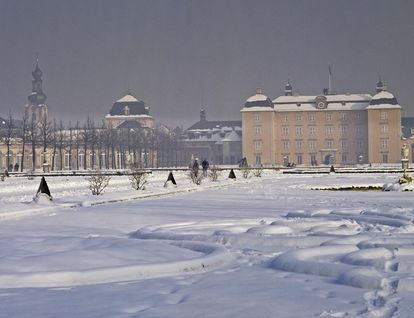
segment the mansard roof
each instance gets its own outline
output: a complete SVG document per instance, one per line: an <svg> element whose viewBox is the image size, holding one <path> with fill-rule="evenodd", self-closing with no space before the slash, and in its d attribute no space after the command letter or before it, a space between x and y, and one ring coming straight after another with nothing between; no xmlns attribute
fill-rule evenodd
<svg viewBox="0 0 414 318"><path fill-rule="evenodd" d="M128 94L123 97L115 102L112 107L109 113L110 115L115 116L120 116L118 115L124 116L128 114L129 115L149 115L149 107L145 106L145 102L139 100L130 94ZM128 112L125 111L126 107L128 107Z"/></svg>
<svg viewBox="0 0 414 318"><path fill-rule="evenodd" d="M383 90L372 97L372 99L370 103L369 109L378 108L401 108L401 106L399 105L397 100L393 94L387 91Z"/></svg>

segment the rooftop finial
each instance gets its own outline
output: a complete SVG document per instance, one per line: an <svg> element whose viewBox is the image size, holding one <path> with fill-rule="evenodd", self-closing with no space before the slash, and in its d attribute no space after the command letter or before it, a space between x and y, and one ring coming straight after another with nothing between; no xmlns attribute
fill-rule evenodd
<svg viewBox="0 0 414 318"><path fill-rule="evenodd" d="M263 92L262 88L257 88L256 93L257 94L263 94Z"/></svg>

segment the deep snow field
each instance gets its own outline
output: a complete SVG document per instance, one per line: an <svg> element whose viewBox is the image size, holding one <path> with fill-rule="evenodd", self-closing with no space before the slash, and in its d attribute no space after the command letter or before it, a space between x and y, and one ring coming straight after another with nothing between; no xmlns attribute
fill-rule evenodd
<svg viewBox="0 0 414 318"><path fill-rule="evenodd" d="M0 183L0 317L178 317L244 317L248 318L285 317L414 317L414 192L350 191L318 191L311 188L369 185L381 186L398 180L399 174L336 174L284 175L277 171L264 171L263 176L244 179L236 170L237 180L227 180L228 171L222 173L217 183L205 179L200 186L192 185L186 172L174 172L178 186L162 187L169 173L158 171L151 175L145 190L133 191L127 176L113 176L107 189L102 196L91 196L86 177L46 177L54 200L52 204L39 204L31 202L41 178L11 177Z"/></svg>

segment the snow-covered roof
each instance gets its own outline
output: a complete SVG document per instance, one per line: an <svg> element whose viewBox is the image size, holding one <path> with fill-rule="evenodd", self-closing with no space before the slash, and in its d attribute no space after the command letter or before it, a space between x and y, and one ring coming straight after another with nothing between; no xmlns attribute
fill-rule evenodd
<svg viewBox="0 0 414 318"><path fill-rule="evenodd" d="M396 98L393 94L385 90L380 92L373 96L369 106L366 108L371 109L377 109L396 108L401 108Z"/></svg>
<svg viewBox="0 0 414 318"><path fill-rule="evenodd" d="M263 94L262 90L259 88L256 93L256 94L252 96L247 99L244 107L248 108L255 107L273 107L272 100L271 102L270 98Z"/></svg>
<svg viewBox="0 0 414 318"><path fill-rule="evenodd" d="M360 101L369 102L373 97L369 94L337 94L333 95L325 95L327 102L355 102ZM314 103L317 96L305 96L299 95L297 96L280 96L273 100L273 104L280 104L285 103L289 104L304 103Z"/></svg>
<svg viewBox="0 0 414 318"><path fill-rule="evenodd" d="M222 140L222 142L237 142L242 140L240 136L234 131L229 132L231 133L226 134L226 135Z"/></svg>
<svg viewBox="0 0 414 318"><path fill-rule="evenodd" d="M138 102L138 99L131 95L132 94L128 94L124 96L115 102Z"/></svg>
<svg viewBox="0 0 414 318"><path fill-rule="evenodd" d="M273 111L273 107L267 107L269 106L264 107L257 106L253 107L245 107L240 111L243 112L262 112Z"/></svg>
<svg viewBox="0 0 414 318"><path fill-rule="evenodd" d="M368 94L337 94L333 95L325 95L322 97L326 98L327 107L321 110L363 110L367 108L372 97ZM319 96L302 96L280 96L273 101L275 111L314 111L316 108L316 101Z"/></svg>

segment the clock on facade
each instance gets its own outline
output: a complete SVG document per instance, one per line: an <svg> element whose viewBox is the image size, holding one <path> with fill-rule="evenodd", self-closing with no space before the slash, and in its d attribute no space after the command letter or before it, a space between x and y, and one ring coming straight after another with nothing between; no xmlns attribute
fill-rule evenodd
<svg viewBox="0 0 414 318"><path fill-rule="evenodd" d="M327 101L325 96L317 96L315 99L315 107L318 109L326 109L327 107Z"/></svg>

